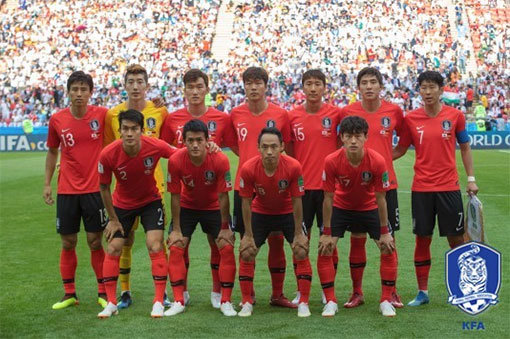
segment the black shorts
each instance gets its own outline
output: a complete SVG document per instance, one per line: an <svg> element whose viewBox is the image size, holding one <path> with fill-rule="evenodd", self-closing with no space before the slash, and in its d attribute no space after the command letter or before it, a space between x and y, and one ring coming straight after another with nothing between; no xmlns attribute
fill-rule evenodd
<svg viewBox="0 0 510 339"><path fill-rule="evenodd" d="M99 191L94 193L78 194L57 194L57 205L56 232L62 235L75 234L79 232L81 219L83 220L85 231L93 233L102 232L107 224L107 217Z"/></svg>
<svg viewBox="0 0 510 339"><path fill-rule="evenodd" d="M468 108L472 107L472 105L473 101L467 101L466 99L466 108Z"/></svg>
<svg viewBox="0 0 510 339"><path fill-rule="evenodd" d="M315 217L317 218L317 225L320 229L323 224L323 210L324 190L305 190L305 194L302 198L303 212L303 223L308 231L313 226L313 222Z"/></svg>
<svg viewBox="0 0 510 339"><path fill-rule="evenodd" d="M244 235L245 228L244 223L242 212L242 198L239 194L239 190L234 190L234 199L233 218L232 222L233 226L233 231L236 232L240 233L241 237ZM254 192L253 198L255 198L255 194Z"/></svg>
<svg viewBox="0 0 510 339"><path fill-rule="evenodd" d="M252 212L252 216L251 220L252 224L252 228L255 244L259 249L264 243L268 236L272 232L282 232L289 243L292 243L294 238L294 218L293 213L276 215L271 215Z"/></svg>
<svg viewBox="0 0 510 339"><path fill-rule="evenodd" d="M193 234L198 223L200 223L203 232L209 234L215 238L217 238L219 233L221 229L221 215L220 210L198 210L181 207L180 210L180 223L181 231L183 236L191 239L192 235ZM173 221L171 221L169 228L170 233L173 229Z"/></svg>
<svg viewBox="0 0 510 339"><path fill-rule="evenodd" d="M397 189L393 189L386 192L386 198L388 218L388 226L391 234L393 235L394 231L398 231L400 228L399 209L398 202Z"/></svg>
<svg viewBox="0 0 510 339"><path fill-rule="evenodd" d="M376 209L365 211L357 211L341 209L333 206L331 222L331 230L332 236L336 237L343 238L346 230L353 233L369 233L370 238L378 240L380 237L380 225L378 209Z"/></svg>
<svg viewBox="0 0 510 339"><path fill-rule="evenodd" d="M139 216L145 232L153 230L164 230L165 213L161 200L156 200L142 207L130 210L114 207L115 211L124 231L124 236L119 232L115 232L114 238L128 238L134 223Z"/></svg>
<svg viewBox="0 0 510 339"><path fill-rule="evenodd" d="M464 234L464 213L461 194L460 191L428 192L412 192L412 211L413 233L419 236L429 236L433 234L435 224L436 214L438 220L440 237L451 236Z"/></svg>

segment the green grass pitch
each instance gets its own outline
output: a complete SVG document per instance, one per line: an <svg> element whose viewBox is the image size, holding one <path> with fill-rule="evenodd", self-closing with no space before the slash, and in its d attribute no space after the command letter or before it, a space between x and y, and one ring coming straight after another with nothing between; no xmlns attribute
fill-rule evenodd
<svg viewBox="0 0 510 339"><path fill-rule="evenodd" d="M432 265L429 287L431 303L423 307L398 309L396 318L383 318L378 311L380 291L379 256L374 242L367 242L367 265L364 277L365 306L350 310L341 308L336 318L321 318L320 285L316 270L317 228L312 229L311 258L314 271L310 304L312 317L303 319L298 318L295 310L277 308L269 306L270 278L267 266L267 246L263 246L257 260L255 283L257 303L252 318L226 318L217 310L212 309L209 301L211 282L209 263L209 251L205 235L196 231L190 249L191 264L189 276L189 287L191 302L185 313L171 318L153 319L149 316L153 294L150 263L143 239L144 233L139 229L133 251L132 284L134 303L129 309L121 311L119 316L106 320L95 318L100 309L96 302L96 286L84 233L79 234L76 286L81 305L54 312L50 306L63 296L58 266L61 241L55 231L55 207L46 206L42 199L42 190L45 153L1 153L0 159L0 338L21 337L51 338L56 337L246 337L321 338L342 336L365 338L488 336L496 338L509 336L510 328L510 280L509 259L510 253L508 228L510 217L510 151L474 151L475 170L480 190L479 198L484 202L485 225L489 244L502 252L503 269L499 303L478 316L471 316L448 304L444 273L444 254L448 247L446 240L435 235L432 245ZM398 291L406 303L415 296L416 286L413 263L414 238L410 226L410 187L413 170L414 152L410 153L395 163L400 184L399 195L402 228L397 237L399 260ZM348 262L349 239L339 241L340 260L336 284L337 295L340 305L347 299L350 292L350 280ZM293 298L296 287L289 246L287 246L287 276L284 291L289 298ZM463 331L462 322L483 322L485 331ZM241 299L238 281L232 297L236 304ZM461 183L467 182L458 154L458 161ZM229 153L234 174L238 159Z"/></svg>

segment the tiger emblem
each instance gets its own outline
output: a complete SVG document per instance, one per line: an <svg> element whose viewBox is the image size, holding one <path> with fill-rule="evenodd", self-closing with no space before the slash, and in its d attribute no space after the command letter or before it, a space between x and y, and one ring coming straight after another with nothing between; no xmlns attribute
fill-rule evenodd
<svg viewBox="0 0 510 339"><path fill-rule="evenodd" d="M487 275L487 268L485 259L482 258L476 255L480 250L478 246L472 245L470 250L458 257L458 264L460 272L459 281L459 287L465 296L486 291Z"/></svg>

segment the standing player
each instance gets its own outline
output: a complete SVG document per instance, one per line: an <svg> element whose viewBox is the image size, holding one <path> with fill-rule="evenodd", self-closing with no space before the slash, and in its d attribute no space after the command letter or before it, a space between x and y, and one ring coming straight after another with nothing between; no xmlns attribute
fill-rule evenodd
<svg viewBox="0 0 510 339"><path fill-rule="evenodd" d="M221 289L220 309L225 316L233 316L237 314L231 302L231 296L234 283L236 267L234 253L233 234L229 227L230 211L228 192L232 189L228 157L222 153L208 153L206 148L208 140L208 128L202 120L194 119L185 123L183 130L183 136L186 148L176 152L169 161L168 189L171 193L172 229L168 239L168 244L170 248L169 265L169 273L175 301L165 315L170 316L183 312L185 308L183 293L187 269L185 265L184 252L199 221L203 231L216 242L220 256L218 273Z"/></svg>
<svg viewBox="0 0 510 339"><path fill-rule="evenodd" d="M308 238L310 238L312 225L315 217L317 218L317 225L320 229L323 225L322 214L322 208L324 195L321 178L323 167L324 159L338 148L338 137L337 128L341 120L341 110L337 107L323 102L323 98L326 87L326 77L322 71L317 69L313 69L305 72L302 77L302 85L306 100L304 104L289 112L292 138L292 147L294 156L302 165L305 182L305 193L302 199L303 203L303 221L307 230ZM338 254L335 247L333 254L333 263L336 271L338 260ZM319 256L317 265L321 266L326 259ZM299 292L292 302L297 305L300 296Z"/></svg>
<svg viewBox="0 0 510 339"><path fill-rule="evenodd" d="M394 249L393 237L389 233L385 192L389 187L389 179L384 158L374 150L364 147L368 132L368 124L364 119L356 116L343 118L340 127L340 135L344 146L327 157L325 161L323 177L324 201L323 209L324 217L324 231L319 243L319 255L330 255L337 243L338 239L343 237L346 230L356 233L367 233L376 241L381 253L381 262L380 271L382 287L380 310L384 316L396 316L395 309L391 303L393 288L396 277L396 258L392 253ZM322 316L334 316L338 309L334 289L335 273L331 264L321 270L319 275L327 301Z"/></svg>
<svg viewBox="0 0 510 339"><path fill-rule="evenodd" d="M180 149L185 146L183 138L183 128L186 123L193 119L198 119L204 122L207 126L209 137L209 142L213 142L224 147L234 148L237 144L235 132L232 126L229 115L212 107L207 107L205 103L206 96L209 92L209 80L206 74L200 70L196 69L191 69L185 73L183 78L184 88L184 95L188 106L178 110L170 114L164 123L161 129L161 138ZM209 234L207 235L211 250L210 262L213 282L213 286L211 294L211 302L214 308L220 308L221 296L221 286L219 276L220 252L216 244L216 240ZM189 268L189 256L188 254L189 244L188 240L184 255L185 265ZM185 298L189 301L189 295L186 284L187 278L185 278Z"/></svg>
<svg viewBox="0 0 510 339"><path fill-rule="evenodd" d="M383 88L383 81L381 73L376 68L366 67L357 74L357 86L362 99L341 109L346 116L358 116L364 118L368 124L368 137L365 146L374 150L384 157L389 174L390 186L386 194L386 199L388 211L388 225L391 235L395 238L395 231L400 230L397 190L397 180L393 165L392 155L393 147L392 143L394 131L400 136L402 131L403 117L402 109L398 106L380 99L380 93ZM366 263L366 251L365 247L366 239L366 234L351 232L351 243L349 259L353 291L349 300L343 306L347 308L356 307L364 303L362 284L363 274ZM404 307L395 289L391 301L394 307L399 308ZM392 253L397 261L398 269L398 258L396 249Z"/></svg>
<svg viewBox="0 0 510 339"><path fill-rule="evenodd" d="M239 278L242 296L242 309L237 315L245 317L251 316L254 302L252 294L255 263L255 258L260 248L271 233L277 230L283 233L288 242L291 243L297 266L296 271L300 296L298 311L298 317L307 317L311 315L308 304L312 275L311 265L308 256L308 241L302 229L302 204L301 197L304 193L303 181L301 167L298 161L286 155L282 155L284 147L282 136L279 130L273 127L266 127L259 133L258 142L260 155L248 160L240 170L240 195L242 199L242 204L245 232L240 244L240 263Z"/></svg>
<svg viewBox="0 0 510 339"><path fill-rule="evenodd" d="M437 215L440 236L447 237L450 247L453 248L463 243L464 225L464 214L455 157L456 142L459 143L463 163L467 176L467 194L477 194L478 188L475 181L473 163L469 140L465 127L465 118L462 112L449 106L442 104L440 100L443 93L444 80L440 73L433 71L425 71L418 76L419 91L425 106L407 114L404 121L405 125L404 132L394 153L394 159L401 157L412 143L415 147L416 157L414 168L415 173L412 186L412 209L413 231L416 237L414 260L419 292L415 299L410 302L408 306L417 306L429 303L428 290L428 279L431 263L430 245Z"/></svg>
<svg viewBox="0 0 510 339"><path fill-rule="evenodd" d="M114 142L105 148L101 153L98 168L100 176L100 187L101 197L109 217L109 222L104 231L108 246L103 266L104 282L108 300L108 304L103 311L97 315L101 318L107 318L118 313L116 294L120 255L125 242L130 233L136 218L139 217L146 233L146 242L152 265L152 272L155 288L155 295L151 317L162 317L164 310L163 302L167 275L167 262L163 242L164 222L165 218L161 195L154 177L154 172L161 157L169 158L174 150L166 143L160 140L143 136L144 116L138 111L130 109L119 114L118 118L120 127L121 139ZM112 178L112 171L116 178L116 185L112 200L110 189Z"/></svg>
<svg viewBox="0 0 510 339"><path fill-rule="evenodd" d="M145 121L144 135L150 137L159 138L161 127L168 113L165 107L156 107L153 102L145 100L146 94L148 87L148 75L146 70L140 65L134 64L127 67L124 79L124 85L128 96L128 100L116 106L108 111L105 122L105 146L120 138L120 127L118 117L120 113L129 109L135 109L143 114ZM132 253L131 249L134 241L134 232L138 226L138 218L135 223L123 247L120 262L120 274L121 292L120 301L118 305L120 309L129 307L132 302L130 283L130 273L131 269ZM163 172L159 164L154 171L158 189L163 197L165 189ZM165 305L169 307L169 302L165 299Z"/></svg>
<svg viewBox="0 0 510 339"><path fill-rule="evenodd" d="M266 97L268 78L267 71L260 67L250 67L242 74L247 103L234 108L231 113L232 123L238 135L239 159L238 170L236 176L234 196L234 229L243 236L245 231L242 210L241 198L239 194L240 170L246 161L258 155L257 139L262 129L266 127L274 127L280 129L284 142L290 142L290 131L287 111L271 103L267 103ZM280 232L269 234L268 241L269 248L268 259L268 266L271 274L272 288L271 305L293 308L297 307L286 298L283 293L283 286L285 277L286 265L285 254L283 244L284 238Z"/></svg>
<svg viewBox="0 0 510 339"><path fill-rule="evenodd" d="M98 302L101 306L106 307L106 297L102 277L102 270L104 255L101 240L103 230L106 225L106 217L103 204L98 190L99 177L95 169L103 144L104 119L107 109L87 105L93 91L93 81L91 76L81 71L77 71L72 73L67 82L67 89L71 102L71 106L56 113L50 118L47 143L49 148L46 158L43 198L48 205L53 205L51 182L58 158L59 146L61 151L60 169L58 179L56 228L61 237L62 245L60 260L60 270L65 292L64 298L53 305L52 309L61 309L78 303L75 287L75 275L77 264L76 250L77 236L82 218L87 235L87 242L91 252L91 263L97 278L98 288Z"/></svg>

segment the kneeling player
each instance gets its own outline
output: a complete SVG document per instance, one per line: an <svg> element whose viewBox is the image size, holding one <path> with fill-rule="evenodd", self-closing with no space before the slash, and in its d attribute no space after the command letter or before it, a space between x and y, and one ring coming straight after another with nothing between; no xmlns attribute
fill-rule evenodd
<svg viewBox="0 0 510 339"><path fill-rule="evenodd" d="M144 116L138 111L131 109L119 114L119 122L121 138L107 146L101 153L98 169L100 176L100 193L109 217L109 221L104 232L105 236L108 241L108 247L103 266L103 273L108 302L104 310L98 314L98 318L106 318L118 314L116 294L120 255L124 244L129 235L135 219L139 217L146 233L146 243L152 263L152 272L155 288L155 297L151 317L162 317L164 310L163 301L167 276L167 262L163 246L164 214L161 198L154 176L154 171L161 157L168 158L172 155L174 150L164 141L143 136ZM112 198L110 187L113 172L116 178L116 187Z"/></svg>
<svg viewBox="0 0 510 339"><path fill-rule="evenodd" d="M183 312L185 308L184 295L184 284L186 276L186 269L184 257L185 250L199 221L203 231L213 237L219 249L220 256L219 267L219 277L221 285L221 302L220 309L225 316L233 316L237 314L231 302L231 296L234 283L236 267L234 253L234 239L233 234L229 227L229 201L228 192L232 187L229 168L229 162L227 156L222 153L208 153L207 149L208 137L208 129L204 122L194 118L185 124L183 130L183 137L186 148L178 150L169 160L168 189L171 193L172 229L168 239L168 245L170 246L169 273L175 301L170 308L163 314L170 316Z"/></svg>
<svg viewBox="0 0 510 339"><path fill-rule="evenodd" d="M242 296L242 310L237 314L244 317L251 316L253 309L253 299L252 294L255 263L255 258L259 250L271 232L282 232L287 240L291 243L297 266L296 271L300 296L298 307L298 316L303 317L311 316L308 305L312 272L308 256L308 240L302 229L302 204L301 197L304 193L304 186L301 167L298 161L281 153L284 148L281 132L273 127L263 128L258 138L258 146L261 156L257 156L247 161L240 170L240 195L242 199L242 211L245 228L245 233L240 246L240 261L239 278Z"/></svg>
<svg viewBox="0 0 510 339"><path fill-rule="evenodd" d="M391 303L392 295L396 277L396 259L393 239L389 232L385 192L389 186L388 175L384 158L378 153L373 150L364 147L368 131L368 124L364 119L356 116L351 116L343 119L340 125L340 133L344 147L328 156L325 161L323 176L323 187L325 194L323 208L324 230L319 243L319 254L323 261L318 263L318 272L327 301L322 316L334 316L338 309L334 289L335 272L333 268L331 255L339 238L343 237L346 230L356 233L367 233L375 240L381 252L381 263L380 270L382 286L382 292L380 310L384 316L396 316L395 309Z"/></svg>

